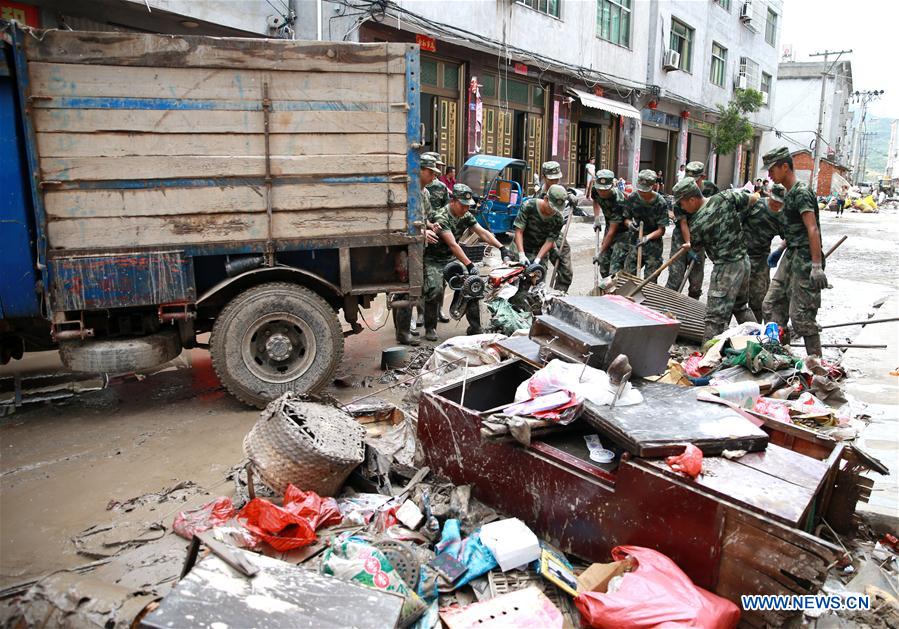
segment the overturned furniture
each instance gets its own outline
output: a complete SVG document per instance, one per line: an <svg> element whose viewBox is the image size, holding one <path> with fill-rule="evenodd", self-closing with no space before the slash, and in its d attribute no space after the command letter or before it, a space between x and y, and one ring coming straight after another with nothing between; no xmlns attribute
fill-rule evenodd
<svg viewBox="0 0 899 629"><path fill-rule="evenodd" d="M655 548L672 558L697 584L738 603L741 594L816 594L830 568L842 559L842 549L809 533L821 517L837 506L835 488L843 460L843 446L838 443L822 461L770 442L765 433L733 409L696 400L695 389L679 389L671 385L637 382L647 402L627 408L598 407L587 401L581 419L566 427L543 423L526 446L486 428L484 412L512 401L517 386L534 373L534 367L523 360L510 360L472 378L425 391L420 401L418 433L430 468L459 484L470 484L479 499L520 519L557 547L590 560L605 561L614 545L633 544ZM694 481L673 472L659 456L681 451L684 443L693 440L705 453L704 474ZM623 454L609 464L592 462L583 435L596 433ZM744 612L744 622L751 626L783 625L787 612ZM647 413L658 425L634 424L640 406L647 410L666 395L671 399ZM672 428L670 444L658 440L675 414L685 418ZM735 460L713 456L727 448L750 451ZM854 511L852 497L838 508ZM684 391L694 396L677 398Z"/></svg>
<svg viewBox="0 0 899 629"><path fill-rule="evenodd" d="M699 343L703 341L705 329L704 324L706 309L705 304L697 300L661 285L650 282L641 288L633 297L641 305L679 321L678 338ZM621 295L628 295L630 291L641 283L640 278L620 271L615 277L613 286L608 290L608 294Z"/></svg>

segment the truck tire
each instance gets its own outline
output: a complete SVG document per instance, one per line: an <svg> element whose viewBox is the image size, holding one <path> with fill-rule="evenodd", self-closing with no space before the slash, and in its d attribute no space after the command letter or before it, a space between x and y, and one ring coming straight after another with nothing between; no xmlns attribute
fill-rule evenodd
<svg viewBox="0 0 899 629"><path fill-rule="evenodd" d="M286 392L309 393L318 391L331 381L343 355L343 334L334 311L322 298L307 288L289 283L268 283L247 290L237 295L226 305L214 323L210 340L210 350L214 369L225 388L236 398L250 405L262 408L269 402Z"/></svg>
<svg viewBox="0 0 899 629"><path fill-rule="evenodd" d="M102 339L78 341L64 341L59 343L59 353L63 364L69 369L76 372L120 374L153 368L177 357L182 348L177 329L172 328L141 337Z"/></svg>

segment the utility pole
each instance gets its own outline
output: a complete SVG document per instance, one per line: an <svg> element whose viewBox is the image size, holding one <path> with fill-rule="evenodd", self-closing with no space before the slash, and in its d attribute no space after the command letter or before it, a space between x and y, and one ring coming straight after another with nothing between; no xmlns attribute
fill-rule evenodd
<svg viewBox="0 0 899 629"><path fill-rule="evenodd" d="M830 71L837 62L842 54L847 54L852 52L852 50L846 50L834 51L827 50L809 55L811 57L823 56L825 65L827 63L829 55L835 54L836 58L831 65L822 72L821 87L818 121L816 133L814 153L814 163L810 183L813 194L817 195L818 179L821 156L821 148L823 137L823 127L825 107L826 82Z"/></svg>
<svg viewBox="0 0 899 629"><path fill-rule="evenodd" d="M858 172L861 165L863 152L862 151L864 141L866 112L867 104L871 101L879 98L885 92L882 90L866 90L864 91L855 91L852 95L852 101L861 104L861 113L853 131L852 142L850 149L850 165L853 171L852 175L856 183L860 182L864 177L864 171Z"/></svg>
<svg viewBox="0 0 899 629"><path fill-rule="evenodd" d="M860 169L859 180L863 182L866 178L866 168L869 146L869 138L877 135L877 132L862 132L862 157L860 161L861 165Z"/></svg>

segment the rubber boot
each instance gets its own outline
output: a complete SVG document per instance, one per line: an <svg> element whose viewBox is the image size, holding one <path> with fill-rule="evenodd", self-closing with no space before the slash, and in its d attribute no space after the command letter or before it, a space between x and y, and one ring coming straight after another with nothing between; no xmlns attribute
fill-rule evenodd
<svg viewBox="0 0 899 629"><path fill-rule="evenodd" d="M432 301L428 302L425 302L424 314L425 334L425 339L429 341L437 341L438 339L436 331L440 310L440 303L437 301Z"/></svg>
<svg viewBox="0 0 899 629"><path fill-rule="evenodd" d="M393 308L393 316L395 328L395 336L397 341L401 344L414 346L419 344L418 339L412 336L410 329L411 321L411 307Z"/></svg>
<svg viewBox="0 0 899 629"><path fill-rule="evenodd" d="M439 312L438 321L441 323L449 323L450 321L450 317L446 314L441 311Z"/></svg>
<svg viewBox="0 0 899 629"><path fill-rule="evenodd" d="M816 334L815 335L805 336L804 341L807 355L812 356L822 357L820 335Z"/></svg>
<svg viewBox="0 0 899 629"><path fill-rule="evenodd" d="M466 306L466 315L468 322L467 335L472 335L481 334L483 331L480 324L480 301L476 299L471 299Z"/></svg>

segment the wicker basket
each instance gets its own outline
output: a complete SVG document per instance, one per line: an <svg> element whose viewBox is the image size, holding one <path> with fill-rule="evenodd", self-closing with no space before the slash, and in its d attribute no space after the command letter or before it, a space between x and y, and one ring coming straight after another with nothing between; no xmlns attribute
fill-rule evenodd
<svg viewBox="0 0 899 629"><path fill-rule="evenodd" d="M288 392L268 405L257 422L244 439L244 451L254 469L265 483L280 496L290 483L305 491L311 490L323 496L332 496L338 493L348 475L364 458L363 440L366 430L348 414L332 406L297 400Z"/></svg>

